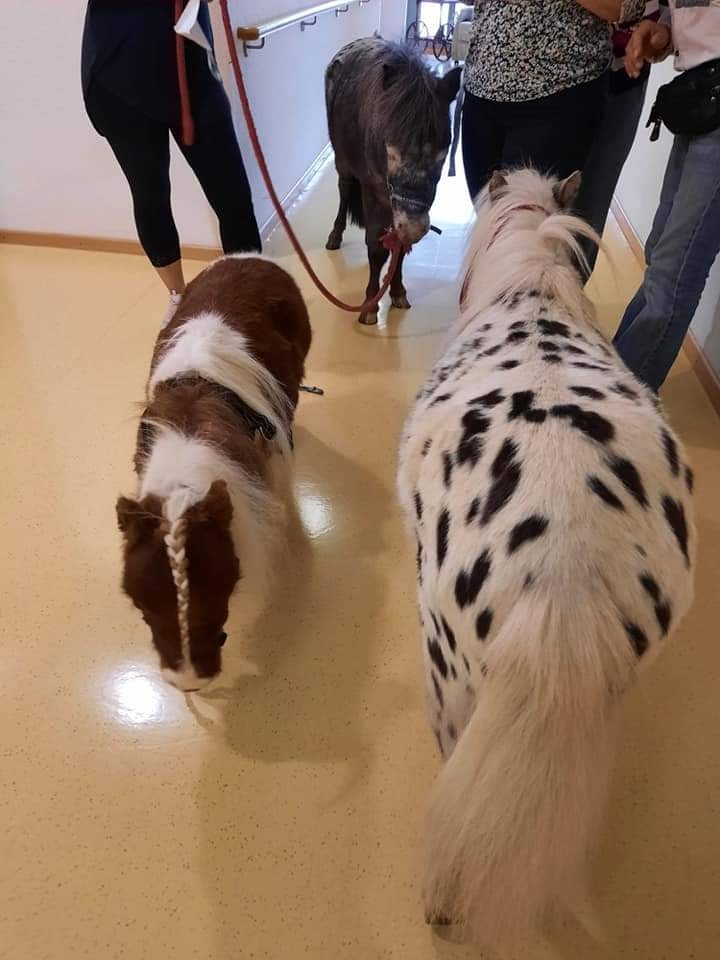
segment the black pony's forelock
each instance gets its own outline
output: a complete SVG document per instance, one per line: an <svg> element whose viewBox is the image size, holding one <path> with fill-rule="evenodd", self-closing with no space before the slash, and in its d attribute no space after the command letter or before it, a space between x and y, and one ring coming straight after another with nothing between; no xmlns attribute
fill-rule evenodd
<svg viewBox="0 0 720 960"><path fill-rule="evenodd" d="M443 119L447 117L447 104L439 103L436 79L415 49L393 43L383 43L369 53L368 74L370 88L368 92L369 101L375 105L371 115L368 133L378 135L401 150L412 143L437 143L442 133Z"/></svg>

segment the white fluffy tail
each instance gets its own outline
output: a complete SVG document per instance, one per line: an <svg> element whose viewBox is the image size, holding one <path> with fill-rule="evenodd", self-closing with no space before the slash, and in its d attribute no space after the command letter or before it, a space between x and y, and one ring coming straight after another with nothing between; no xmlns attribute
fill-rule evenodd
<svg viewBox="0 0 720 960"><path fill-rule="evenodd" d="M525 942L551 907L576 902L582 897L586 861L601 827L612 759L614 710L634 671L631 649L610 599L599 592L578 591L577 584L564 595L572 597L572 607L531 593L521 598L487 652L488 675L479 692L476 710L440 775L431 800L425 894L428 916L464 924L473 941L501 951L512 950Z"/></svg>

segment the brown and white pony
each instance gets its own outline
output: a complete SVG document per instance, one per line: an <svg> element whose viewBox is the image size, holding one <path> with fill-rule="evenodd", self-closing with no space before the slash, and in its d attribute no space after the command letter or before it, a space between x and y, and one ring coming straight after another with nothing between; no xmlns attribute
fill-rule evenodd
<svg viewBox="0 0 720 960"><path fill-rule="evenodd" d="M273 555L282 537L290 488L292 422L312 336L307 310L297 285L287 273L271 261L253 256L228 257L217 261L190 283L171 323L158 335L147 390L147 405L140 422L135 459L138 487L135 499L121 497L117 503L118 522L124 538L123 588L149 625L165 678L182 690L200 689L219 673L230 597L240 581L246 616L259 610L272 572Z"/></svg>

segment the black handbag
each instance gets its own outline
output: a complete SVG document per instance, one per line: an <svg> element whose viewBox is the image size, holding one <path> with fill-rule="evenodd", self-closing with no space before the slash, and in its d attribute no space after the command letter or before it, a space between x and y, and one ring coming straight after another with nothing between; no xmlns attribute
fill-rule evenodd
<svg viewBox="0 0 720 960"><path fill-rule="evenodd" d="M651 141L657 141L662 123L674 134L695 136L709 133L720 127L720 59L715 59L683 72L671 82L660 87L646 126L652 126Z"/></svg>

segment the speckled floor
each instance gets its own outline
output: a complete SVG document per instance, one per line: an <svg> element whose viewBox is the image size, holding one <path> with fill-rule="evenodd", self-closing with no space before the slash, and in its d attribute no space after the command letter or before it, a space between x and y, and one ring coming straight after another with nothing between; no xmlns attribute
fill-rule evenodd
<svg viewBox="0 0 720 960"><path fill-rule="evenodd" d="M253 641L232 644L230 677L216 690L188 699L162 682L143 626L119 591L119 543L113 511L117 493L130 489L135 410L164 303L163 291L141 257L0 246L2 341L0 352L0 745L0 957L10 960L238 960L352 960L462 958L478 955L435 938L422 921L418 874L423 804L438 762L425 720L414 602L414 566L394 499L395 442L407 407L451 317L467 207L460 182L445 182L436 211L444 236L429 236L411 255L407 272L412 311L369 330L324 305L304 282L316 332L308 378L327 394L302 397L297 434L297 483L307 540L297 537L274 604ZM701 550L696 605L667 654L629 701L606 834L595 873L598 909L608 929L603 944L568 929L559 944L562 960L715 960L720 954L720 637L720 508L720 425L686 361L681 358L664 395L673 420L691 450L696 472ZM343 252L329 256L321 249L334 212L333 178L326 172L293 214L323 276L346 296L358 298L364 285L364 254L357 232ZM610 240L620 267L617 285L602 265L593 287L603 324L611 328L638 280L638 268L617 233ZM274 237L269 247L300 276L283 238Z"/></svg>

